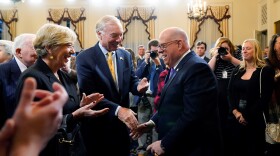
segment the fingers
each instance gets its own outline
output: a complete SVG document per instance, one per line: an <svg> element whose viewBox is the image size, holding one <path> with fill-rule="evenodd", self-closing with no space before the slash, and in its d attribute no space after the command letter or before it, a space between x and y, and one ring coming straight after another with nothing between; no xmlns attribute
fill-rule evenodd
<svg viewBox="0 0 280 156"><path fill-rule="evenodd" d="M25 80L21 95L20 101L18 106L18 110L21 110L26 108L26 105L31 104L34 98L35 94L35 90L37 85L35 79L30 77Z"/></svg>
<svg viewBox="0 0 280 156"><path fill-rule="evenodd" d="M15 131L15 123L13 119L8 119L5 123L3 127L0 132L0 142L5 142L11 139Z"/></svg>

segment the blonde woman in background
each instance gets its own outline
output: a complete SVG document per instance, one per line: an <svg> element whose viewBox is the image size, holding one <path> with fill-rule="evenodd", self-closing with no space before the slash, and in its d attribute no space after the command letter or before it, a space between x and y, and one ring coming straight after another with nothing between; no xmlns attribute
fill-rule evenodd
<svg viewBox="0 0 280 156"><path fill-rule="evenodd" d="M267 66L262 56L262 52L258 41L254 39L248 39L243 42L242 51L243 61L241 61L240 66L236 68L233 72L229 84L229 92L230 114L233 120L229 121L232 123L231 131L233 136L233 141L232 152L236 156L247 156L251 155L258 156L264 156L265 146L265 123L263 113L268 108L268 104L271 98L273 87L273 81L275 72L271 67Z"/></svg>

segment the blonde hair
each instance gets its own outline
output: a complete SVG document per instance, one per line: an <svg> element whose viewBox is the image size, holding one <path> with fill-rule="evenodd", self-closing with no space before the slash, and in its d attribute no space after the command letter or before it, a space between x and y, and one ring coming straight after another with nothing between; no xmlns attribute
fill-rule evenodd
<svg viewBox="0 0 280 156"><path fill-rule="evenodd" d="M258 67L262 67L266 65L265 60L264 62L263 57L259 42L255 39L246 39L243 43L242 45L246 43L247 42L252 44L253 46L254 51L253 56L253 60L254 66ZM243 59L240 64L240 69L245 69L247 65L246 66L246 61Z"/></svg>
<svg viewBox="0 0 280 156"><path fill-rule="evenodd" d="M38 56L44 56L48 53L47 52L45 49L47 46L52 47L59 45L71 43L72 45L76 41L77 37L74 31L67 27L58 25L56 24L51 24L47 23L49 24L45 24L37 31L36 36L36 37L33 43L36 50Z"/></svg>

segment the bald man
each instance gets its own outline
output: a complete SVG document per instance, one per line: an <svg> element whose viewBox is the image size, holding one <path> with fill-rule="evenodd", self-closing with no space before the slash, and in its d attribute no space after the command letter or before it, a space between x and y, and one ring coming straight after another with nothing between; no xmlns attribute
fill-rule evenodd
<svg viewBox="0 0 280 156"><path fill-rule="evenodd" d="M175 156L175 155L186 156L217 156L221 155L221 142L219 120L217 109L217 84L213 74L207 63L192 51L190 51L187 35L181 28L173 27L166 29L160 33L159 39L160 45L159 45L163 60L171 69L169 73L164 87L161 94L161 99L157 112L150 121L139 126L138 127L137 132L132 132L132 137L138 137L142 130L149 127L156 126L159 134L159 140L154 142L146 148L155 154L154 155Z"/></svg>

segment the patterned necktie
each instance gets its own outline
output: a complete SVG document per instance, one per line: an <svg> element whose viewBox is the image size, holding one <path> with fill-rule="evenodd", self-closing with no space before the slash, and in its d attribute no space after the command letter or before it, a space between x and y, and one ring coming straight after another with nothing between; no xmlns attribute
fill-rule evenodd
<svg viewBox="0 0 280 156"><path fill-rule="evenodd" d="M113 52L108 52L107 55L108 53L107 61L110 71L114 81L116 82L116 79L114 66L112 56Z"/></svg>

